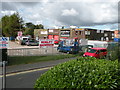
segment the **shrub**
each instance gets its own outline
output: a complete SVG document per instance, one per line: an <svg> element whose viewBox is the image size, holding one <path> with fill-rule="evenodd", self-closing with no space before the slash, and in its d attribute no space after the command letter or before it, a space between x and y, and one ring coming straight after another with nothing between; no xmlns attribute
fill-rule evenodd
<svg viewBox="0 0 120 90"><path fill-rule="evenodd" d="M101 59L97 59L89 57L81 57L76 60L72 60L56 66L52 68L48 71L43 74L40 78L38 78L34 87L34 88L38 89L36 88L91 88L89 89L97 88L95 89L104 88L108 88L112 89L117 88L118 82L117 84L117 79L120 78L120 76L118 76L118 62L117 60L113 61Z"/></svg>

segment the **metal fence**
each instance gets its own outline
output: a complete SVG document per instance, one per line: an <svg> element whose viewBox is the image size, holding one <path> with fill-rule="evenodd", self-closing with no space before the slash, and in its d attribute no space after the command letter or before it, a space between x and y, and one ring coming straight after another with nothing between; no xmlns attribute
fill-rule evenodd
<svg viewBox="0 0 120 90"><path fill-rule="evenodd" d="M62 54L63 54L65 53L61 53L57 51L57 48L53 47L49 47L51 48L26 48L12 49L8 49L7 52L8 56L35 56L48 55Z"/></svg>
<svg viewBox="0 0 120 90"><path fill-rule="evenodd" d="M108 51L107 55L107 59L111 60L115 60L119 58L120 54L120 47L119 43L115 42L110 42L109 44L108 42L107 53Z"/></svg>

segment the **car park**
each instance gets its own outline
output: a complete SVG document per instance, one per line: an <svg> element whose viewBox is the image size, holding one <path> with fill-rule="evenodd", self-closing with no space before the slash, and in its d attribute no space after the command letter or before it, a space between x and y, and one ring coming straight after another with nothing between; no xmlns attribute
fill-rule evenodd
<svg viewBox="0 0 120 90"><path fill-rule="evenodd" d="M70 53L74 54L72 53L78 53L79 51L79 43L77 41L73 41L69 42L69 40L62 40L64 41L60 41L58 46L57 49L59 52L64 52L69 54Z"/></svg>
<svg viewBox="0 0 120 90"><path fill-rule="evenodd" d="M28 40L27 42L26 40L26 45L29 46L38 46L39 44L39 42L35 40Z"/></svg>
<svg viewBox="0 0 120 90"><path fill-rule="evenodd" d="M88 51L83 54L83 57L90 57L101 58L105 58L107 54L107 49L105 48L90 48L92 49L88 49Z"/></svg>

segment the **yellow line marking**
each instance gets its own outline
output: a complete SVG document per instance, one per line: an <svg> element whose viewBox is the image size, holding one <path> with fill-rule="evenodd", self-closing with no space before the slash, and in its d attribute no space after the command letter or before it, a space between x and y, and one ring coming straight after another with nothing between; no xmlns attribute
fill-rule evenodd
<svg viewBox="0 0 120 90"><path fill-rule="evenodd" d="M13 73L5 75L7 76L5 77L9 76L11 76L15 75L28 73L38 71L40 71L52 68L53 67L45 67L47 68L43 68L31 70L20 72ZM0 78L4 76L2 75L0 75Z"/></svg>

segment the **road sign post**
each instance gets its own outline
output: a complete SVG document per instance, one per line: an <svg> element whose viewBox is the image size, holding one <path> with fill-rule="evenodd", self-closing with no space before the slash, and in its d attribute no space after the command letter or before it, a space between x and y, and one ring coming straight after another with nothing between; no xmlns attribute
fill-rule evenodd
<svg viewBox="0 0 120 90"><path fill-rule="evenodd" d="M3 73L3 80L2 78L3 84L2 82L3 85L2 86L3 90L7 89L6 88L6 61L3 61L3 68L2 66L3 70L2 69Z"/></svg>

